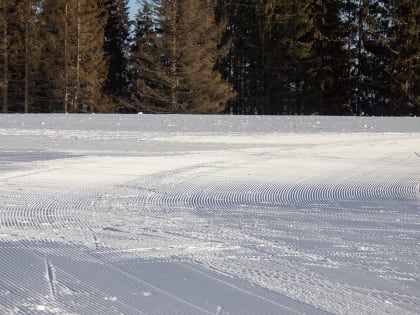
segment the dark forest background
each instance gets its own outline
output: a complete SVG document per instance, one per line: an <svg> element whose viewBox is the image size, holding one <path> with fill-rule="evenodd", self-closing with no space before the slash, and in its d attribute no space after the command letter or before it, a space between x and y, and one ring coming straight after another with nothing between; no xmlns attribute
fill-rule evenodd
<svg viewBox="0 0 420 315"><path fill-rule="evenodd" d="M127 0L0 0L0 103L3 112L109 112L283 114L376 115L420 115L419 50L419 34L420 0L178 0L149 0L141 5L134 21L129 20Z"/></svg>

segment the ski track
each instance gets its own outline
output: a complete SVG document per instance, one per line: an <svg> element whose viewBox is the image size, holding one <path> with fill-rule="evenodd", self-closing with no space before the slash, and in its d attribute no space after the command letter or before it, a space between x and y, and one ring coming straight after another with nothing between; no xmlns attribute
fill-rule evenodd
<svg viewBox="0 0 420 315"><path fill-rule="evenodd" d="M303 206L317 205L321 202L331 202L336 203L343 199L339 197L346 197L352 201L364 202L377 200L396 201L407 199L415 200L416 192L409 181L396 182L390 178L390 184L381 184L372 179L373 184L369 183L362 187L351 185L331 189L327 186L322 185L313 187L302 185L290 187L282 187L272 190L263 186L254 187L250 185L236 186L229 185L201 187L193 189L182 187L179 194L171 189L166 192L161 199L148 199L148 205L155 205L153 213L165 216L157 211L164 205L174 211L184 208L215 210L224 213L238 206L245 207L260 207L267 204L289 206L299 204ZM415 310L418 298L405 295L396 298L391 292L378 293L374 296L382 302L369 302L366 296L374 294L368 290L357 292L358 288L346 285L338 290L337 283L313 276L305 278L301 269L295 270L289 266L284 270L267 272L267 269L258 270L255 265L239 272L250 280L258 279L260 284L265 282L269 283L276 278L280 278L292 286L281 293L290 295L294 283L303 283L314 286L311 291L319 292L315 299L319 299L319 295L326 294L325 299L332 298L327 292L336 291L340 294L333 295L334 301L343 300L341 309L335 310L345 313L351 309L363 312L370 309L380 313L392 310L394 306L383 305L382 300L390 301L397 304L404 298L413 300L411 303ZM382 224L391 223L395 216L389 215L389 219L381 218L383 213L372 211L372 213L352 214L340 211L340 213L330 212L326 215L322 215L323 220L342 221L356 220L369 223ZM389 235L389 227L385 225L385 229L380 227L374 228L373 232ZM413 222L409 219L416 219L416 215L404 217L404 222ZM304 296L304 300L308 302L316 305L316 300L305 300L310 298ZM244 239L237 244L244 247ZM318 227L312 223L309 227L313 229ZM227 271L233 273L238 273L235 269ZM228 263L229 267L233 265L233 261ZM360 232L366 232L366 229L361 229ZM295 298L303 298L297 294ZM325 228L322 224L318 229ZM300 256L305 253L295 253ZM407 248L408 253L413 249ZM235 233L236 238L240 233ZM222 269L227 267L217 266ZM396 312L400 309L395 307ZM418 230L413 230L414 234Z"/></svg>
<svg viewBox="0 0 420 315"><path fill-rule="evenodd" d="M420 212L420 179L418 151L414 151L420 131L401 133L379 133L345 136L339 128L328 140L320 134L293 135L267 131L256 136L231 133L233 139L217 133L201 138L199 133L190 134L182 129L195 129L187 124L174 135L166 131L139 134L136 130L109 131L81 130L76 120L66 117L74 126L71 130L40 129L36 121L47 117L28 115L24 119L28 129L0 126L0 158L7 163L0 167L0 293L0 314L236 314L328 314L420 314ZM33 149L20 146L11 136L24 141L38 134L40 139ZM188 143L189 139L198 143L213 143L211 149L198 149ZM61 142L63 153L48 153L37 148L52 145L56 151ZM164 120L174 126L183 126L176 118L169 117ZM191 289L201 284L215 290L210 292ZM160 149L151 145L154 139L169 147ZM151 162L154 156L164 163L155 169ZM323 125L306 118L301 124ZM114 151L116 142L128 151ZM151 146L140 152L142 143ZM259 308L244 306L252 302ZM235 298L226 299L227 291ZM352 151L365 153L363 158Z"/></svg>

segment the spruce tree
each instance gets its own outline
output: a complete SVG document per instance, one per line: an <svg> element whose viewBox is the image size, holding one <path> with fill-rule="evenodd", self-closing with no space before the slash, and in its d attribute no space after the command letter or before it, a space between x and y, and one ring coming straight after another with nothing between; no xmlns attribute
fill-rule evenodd
<svg viewBox="0 0 420 315"><path fill-rule="evenodd" d="M130 103L125 110L133 111L158 112L165 112L169 111L170 87L171 80L168 68L162 60L161 54L163 50L160 45L159 36L160 31L156 22L156 4L150 3L146 3L139 10L136 16L134 35L134 41L130 53L130 80L131 84L130 99Z"/></svg>
<svg viewBox="0 0 420 315"><path fill-rule="evenodd" d="M271 66L270 69L277 69L273 76L277 76L279 85L275 89L282 92L273 101L277 106L273 108L275 113L292 114L300 114L315 111L313 101L313 97L310 87L310 64L314 46L312 34L314 27L314 20L310 14L312 1L302 1L292 0L290 1L284 1L278 8L276 12L277 17L274 24L273 32L276 45L274 51L276 55L271 55L270 59L276 60L275 67ZM307 101L311 98L311 102Z"/></svg>
<svg viewBox="0 0 420 315"><path fill-rule="evenodd" d="M222 79L219 66L222 57L225 51L221 50L219 45L225 25L222 20L217 21L215 14L216 3L212 1L192 0L184 0L179 2L178 33L177 40L179 48L178 49L177 71L179 72L180 84L178 104L181 106L180 110L190 112L213 113L224 111L227 103L231 95L229 85Z"/></svg>
<svg viewBox="0 0 420 315"><path fill-rule="evenodd" d="M335 0L319 0L313 2L310 6L310 12L309 17L312 22L312 28L308 35L311 43L311 57L308 59L307 70L310 77L306 84L310 89L306 92L313 97L312 101L320 114L346 114L350 113L350 107L346 99L346 87L345 82L346 68L346 53L344 47L341 14L341 1Z"/></svg>
<svg viewBox="0 0 420 315"><path fill-rule="evenodd" d="M74 7L70 1L57 2L55 1L47 1L44 5L41 17L42 28L41 32L42 44L41 60L42 62L39 75L37 81L38 89L44 93L37 96L44 99L44 104L43 111L53 111L66 112L71 110L70 104L74 103L73 94L74 96L75 78L74 54L75 46L75 11Z"/></svg>
<svg viewBox="0 0 420 315"><path fill-rule="evenodd" d="M132 94L137 96L144 106L151 108L164 108L171 112L202 112L213 113L223 111L231 95L229 85L222 79L219 66L223 51L219 45L224 27L221 22L216 20L215 15L216 3L199 0L163 0L155 3L155 20L145 9L150 10L150 6L145 6L137 22L136 39L132 57L133 65L133 86L134 90Z"/></svg>
<svg viewBox="0 0 420 315"><path fill-rule="evenodd" d="M391 111L394 114L418 114L420 103L420 64L419 60L420 46L419 36L420 28L419 29L420 13L419 6L413 5L413 1L409 0L400 0L398 1L390 1L390 12L392 16L392 24L389 35L390 39L390 50L391 54L390 63L387 69L389 84Z"/></svg>
<svg viewBox="0 0 420 315"><path fill-rule="evenodd" d="M24 26L24 4L23 0L16 0L8 3L8 13L9 17L8 22L8 34L9 38L8 43L8 67L9 65L8 74L9 75L8 82L8 107L11 111L18 112L23 112L24 108L24 99L22 91L24 90L24 77L25 73L24 68L24 35L25 31Z"/></svg>
<svg viewBox="0 0 420 315"><path fill-rule="evenodd" d="M107 73L106 63L103 52L104 34L104 30L106 21L103 13L96 0L78 0L80 3L80 8L78 11L78 27L79 31L77 36L78 46L78 51L76 52L76 67L79 67L76 74L78 78L76 84L79 89L78 98L74 105L74 111L88 110L99 111L113 111L113 104L106 103L103 97L102 88L105 82ZM77 66L77 62L81 64Z"/></svg>
<svg viewBox="0 0 420 315"><path fill-rule="evenodd" d="M8 53L9 47L8 22L8 0L2 0L0 3L1 4L0 19L0 24L2 28L1 36L0 51L1 68L0 69L1 78L0 80L1 94L0 92L2 103L2 112L4 113L8 112L8 98L9 74L8 76L9 63L8 59L9 55Z"/></svg>
<svg viewBox="0 0 420 315"><path fill-rule="evenodd" d="M256 1L252 0L241 1L237 0L221 0L220 6L226 8L225 12L227 18L226 37L228 37L229 53L225 59L224 74L226 79L231 83L236 94L235 104L232 104L231 112L242 114L254 112L252 107L260 103L256 94L258 90L255 85L260 85L259 78L259 57L261 52L258 41L259 36L257 26L257 22Z"/></svg>
<svg viewBox="0 0 420 315"><path fill-rule="evenodd" d="M106 65L103 55L103 47L105 22L104 15L97 1L93 0L69 0L61 2L51 1L46 2L42 11L42 23L43 29L42 36L45 43L42 53L42 58L43 63L41 77L43 81L38 83L48 92L46 96L49 101L49 111L63 111L76 112L88 110L94 110L107 111L112 110L111 106L103 101L102 89L106 76Z"/></svg>
<svg viewBox="0 0 420 315"><path fill-rule="evenodd" d="M105 5L107 21L105 28L104 45L104 55L107 62L107 78L104 87L104 93L113 98L117 101L118 98L123 98L128 96L129 83L128 82L128 69L127 58L129 46L129 31L130 25L128 17L128 13L127 0L106 0Z"/></svg>
<svg viewBox="0 0 420 315"><path fill-rule="evenodd" d="M3 96L7 99L2 101L6 106L5 110L9 110L17 112L27 112L31 106L33 101L32 96L34 92L34 88L33 84L36 74L39 58L39 47L37 42L38 30L39 27L37 15L37 1L33 0L9 0L7 4L3 4L3 16L7 25L3 24L5 27L2 33L3 52L2 56L3 62L3 67L2 71L3 77Z"/></svg>

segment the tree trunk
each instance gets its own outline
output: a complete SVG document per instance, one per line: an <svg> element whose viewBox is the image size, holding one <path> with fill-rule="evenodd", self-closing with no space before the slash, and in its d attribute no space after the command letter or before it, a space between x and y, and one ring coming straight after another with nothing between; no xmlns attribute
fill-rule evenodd
<svg viewBox="0 0 420 315"><path fill-rule="evenodd" d="M64 89L65 87L64 96L64 112L67 113L68 111L68 1L66 0L65 5L65 9L64 30L64 80Z"/></svg>
<svg viewBox="0 0 420 315"><path fill-rule="evenodd" d="M172 31L172 43L171 70L172 74L171 95L171 111L176 113L177 109L177 96L176 94L178 89L179 81L178 83L177 66L177 25L178 5L177 0L173 0L173 7L172 14L173 12Z"/></svg>
<svg viewBox="0 0 420 315"><path fill-rule="evenodd" d="M25 75L24 96L24 112L28 114L29 108L29 64L30 60L29 55L29 11L30 7L29 6L29 0L25 0Z"/></svg>
<svg viewBox="0 0 420 315"><path fill-rule="evenodd" d="M4 20L3 31L3 39L2 43L3 49L3 72L2 93L2 112L5 113L8 111L8 36L7 5L7 1L9 0L3 0L3 9L4 17L3 15Z"/></svg>
<svg viewBox="0 0 420 315"><path fill-rule="evenodd" d="M73 112L77 112L78 110L79 95L80 87L80 43L81 23L80 0L77 0L77 35L77 39L76 66L76 82L73 107Z"/></svg>

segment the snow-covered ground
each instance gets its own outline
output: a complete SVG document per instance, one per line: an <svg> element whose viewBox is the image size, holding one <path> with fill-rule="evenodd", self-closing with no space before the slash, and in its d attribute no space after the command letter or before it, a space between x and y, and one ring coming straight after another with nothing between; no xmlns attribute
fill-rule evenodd
<svg viewBox="0 0 420 315"><path fill-rule="evenodd" d="M303 117L140 115L58 115L0 115L0 314L327 314L420 314L420 118Z"/></svg>

